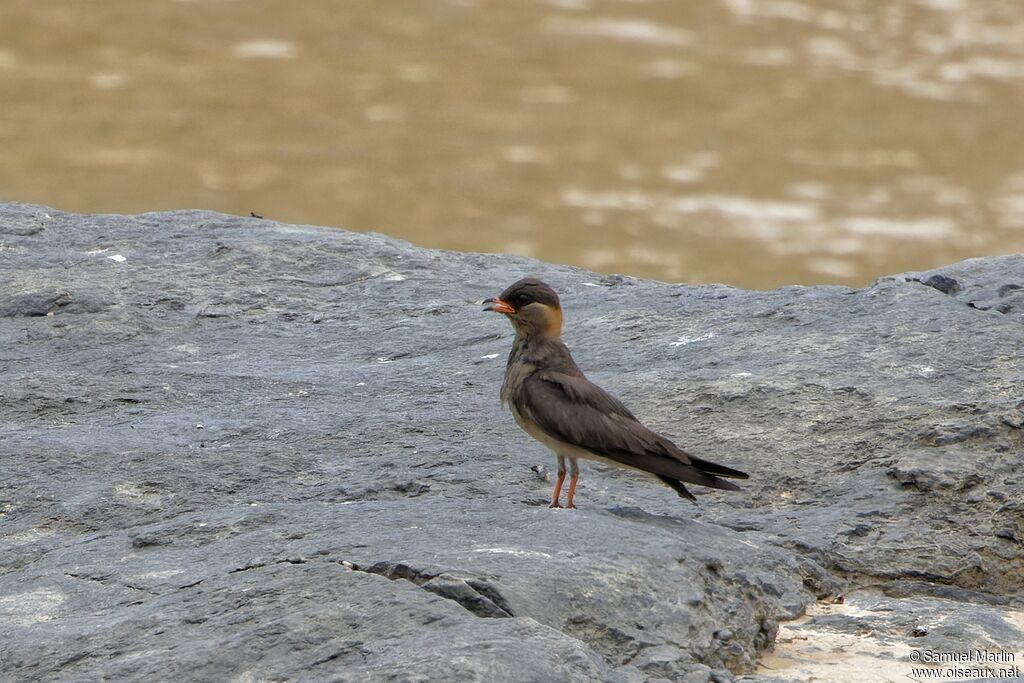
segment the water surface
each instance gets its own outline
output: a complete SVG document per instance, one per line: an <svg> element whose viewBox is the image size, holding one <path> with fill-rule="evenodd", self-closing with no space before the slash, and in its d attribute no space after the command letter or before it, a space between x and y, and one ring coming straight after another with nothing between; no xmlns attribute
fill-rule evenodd
<svg viewBox="0 0 1024 683"><path fill-rule="evenodd" d="M1016 0L922 0L887 3L864 0L521 0L367 0L283 2L271 0L7 0L0 5L0 199L45 203L72 211L129 212L195 207L388 233L427 247L518 253L610 272L697 283L716 281L759 288L795 283L862 284L881 274L930 267L968 256L1024 250L1024 5Z"/></svg>

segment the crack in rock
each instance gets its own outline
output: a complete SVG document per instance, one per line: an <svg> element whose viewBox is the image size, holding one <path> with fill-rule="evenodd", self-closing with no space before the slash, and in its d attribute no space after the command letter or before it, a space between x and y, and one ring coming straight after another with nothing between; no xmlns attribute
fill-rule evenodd
<svg viewBox="0 0 1024 683"><path fill-rule="evenodd" d="M288 564L297 565L310 563L310 561L304 558L298 557L293 557L274 561L272 562L257 562L233 569L228 574L233 574L258 569L273 565Z"/></svg>
<svg viewBox="0 0 1024 683"><path fill-rule="evenodd" d="M412 567L404 563L395 561L382 561L365 568L347 561L340 561L339 564L351 570L380 575L391 580L406 580L425 590L455 602L474 615L486 618L505 618L514 616L511 606L494 585L480 578L461 578L448 573L432 573ZM229 573L234 574L281 564L306 564L310 560L295 557L268 562L257 562L233 569ZM198 585L200 581L181 588Z"/></svg>
<svg viewBox="0 0 1024 683"><path fill-rule="evenodd" d="M122 587L156 596L158 593L123 581L119 581L110 575L94 576L65 572L64 576L75 579L94 582L106 586L112 585Z"/></svg>
<svg viewBox="0 0 1024 683"><path fill-rule="evenodd" d="M348 563L343 563L354 570L380 575L392 580L406 580L432 593L455 602L476 616L487 618L505 618L515 616L508 602L494 586L485 580L473 578L462 578L446 573L433 574L396 561L382 561L365 568Z"/></svg>

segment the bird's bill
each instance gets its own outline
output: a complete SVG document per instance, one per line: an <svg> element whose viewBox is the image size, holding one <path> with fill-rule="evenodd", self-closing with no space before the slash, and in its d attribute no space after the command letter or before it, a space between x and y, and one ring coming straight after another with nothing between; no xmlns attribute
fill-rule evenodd
<svg viewBox="0 0 1024 683"><path fill-rule="evenodd" d="M490 298L483 301L485 311L490 311L505 314L511 314L515 312L514 308L506 302L498 298Z"/></svg>

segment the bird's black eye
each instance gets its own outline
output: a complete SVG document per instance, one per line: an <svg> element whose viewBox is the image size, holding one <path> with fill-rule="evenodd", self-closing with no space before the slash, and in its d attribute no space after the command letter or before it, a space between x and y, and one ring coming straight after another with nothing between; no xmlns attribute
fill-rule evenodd
<svg viewBox="0 0 1024 683"><path fill-rule="evenodd" d="M510 302L515 308L520 308L529 304L531 300L529 296L522 293L520 293L513 296Z"/></svg>

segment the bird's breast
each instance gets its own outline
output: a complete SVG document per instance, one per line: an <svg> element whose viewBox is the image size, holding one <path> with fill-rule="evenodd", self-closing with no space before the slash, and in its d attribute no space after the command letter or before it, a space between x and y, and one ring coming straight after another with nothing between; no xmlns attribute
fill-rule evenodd
<svg viewBox="0 0 1024 683"><path fill-rule="evenodd" d="M515 395L519 392L526 380L536 369L533 364L513 356L509 361L507 365L500 395L502 404L512 405L515 399Z"/></svg>
<svg viewBox="0 0 1024 683"><path fill-rule="evenodd" d="M559 440L552 437L542 430L539 425L527 416L522 413L516 406L514 401L510 401L509 403L513 417L521 429L533 438L555 452L564 454L570 446Z"/></svg>

